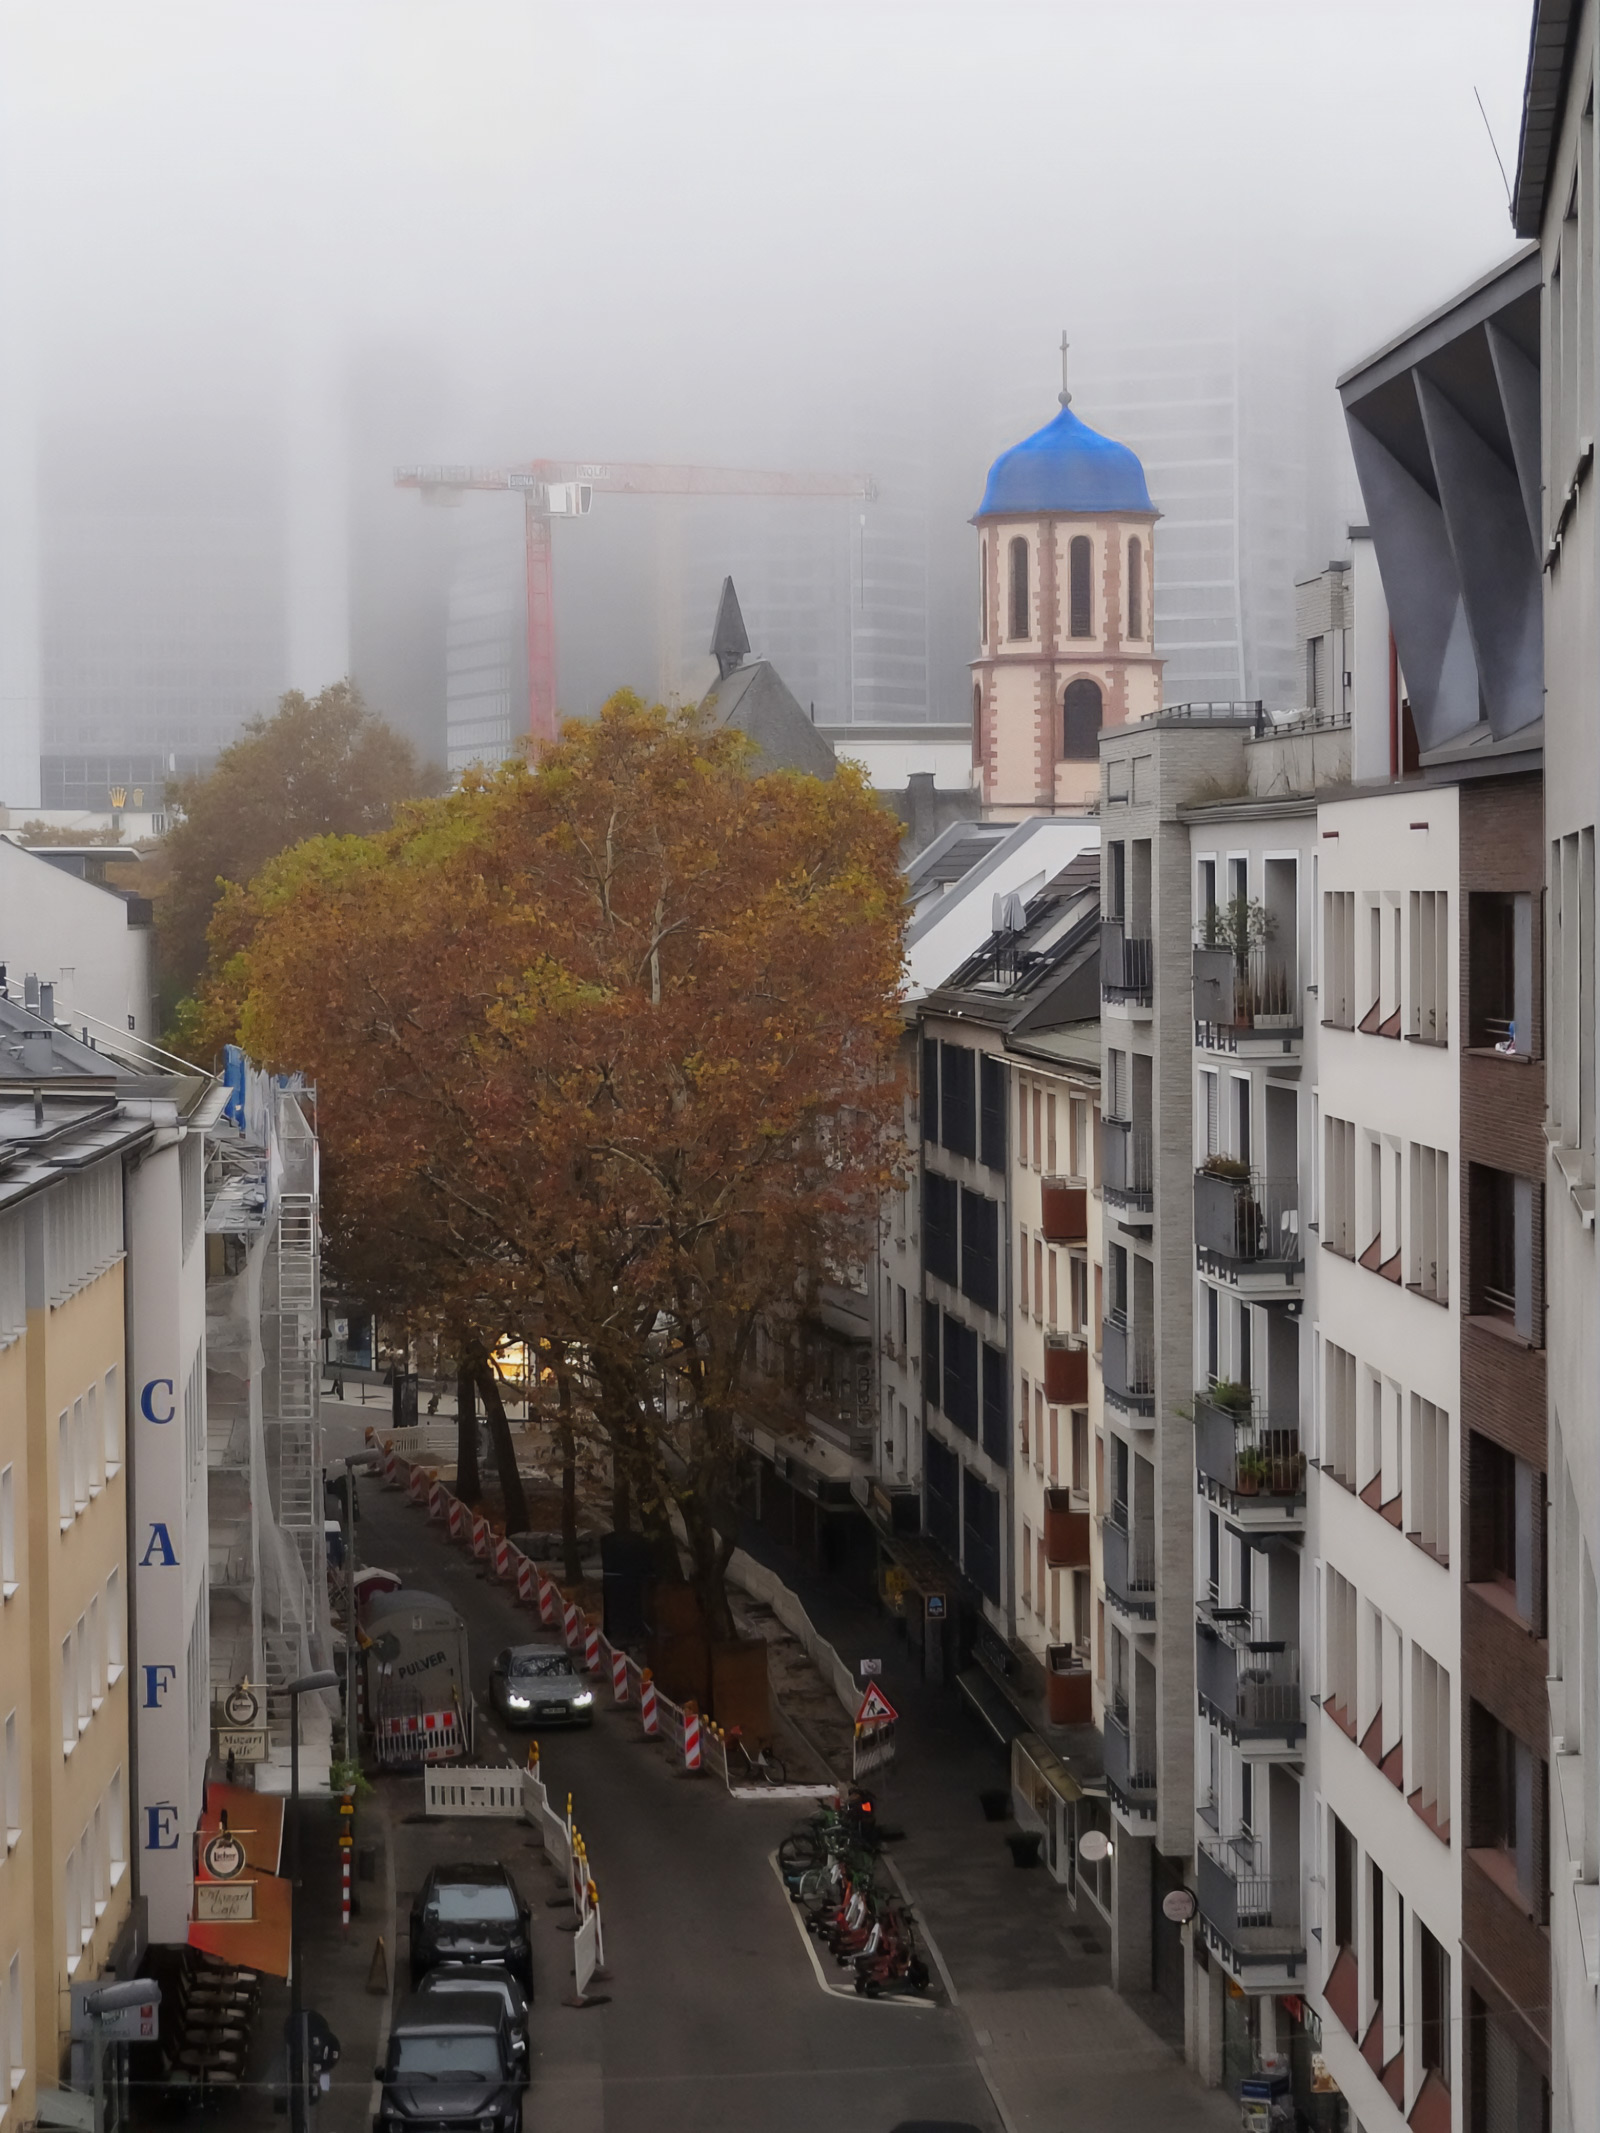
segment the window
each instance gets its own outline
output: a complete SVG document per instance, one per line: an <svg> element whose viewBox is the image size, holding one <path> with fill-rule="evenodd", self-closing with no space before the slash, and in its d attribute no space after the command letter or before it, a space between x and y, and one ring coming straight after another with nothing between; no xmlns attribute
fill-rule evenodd
<svg viewBox="0 0 1600 2133"><path fill-rule="evenodd" d="M1450 1675L1416 1642L1411 1643L1411 1683L1412 1747L1409 1798L1428 1822L1448 1841L1451 1795Z"/></svg>
<svg viewBox="0 0 1600 2133"><path fill-rule="evenodd" d="M125 1648L125 1629L121 1591L120 1571L113 1569L107 1577L105 1588L105 1614L108 1668L108 1677L113 1681L119 1676L124 1662Z"/></svg>
<svg viewBox="0 0 1600 2133"><path fill-rule="evenodd" d="M1545 1865L1548 1848L1548 1769L1542 1757L1475 1700L1468 1701L1468 1744L1472 1777L1468 1841L1480 1865L1541 1924L1545 1914Z"/></svg>
<svg viewBox="0 0 1600 2133"><path fill-rule="evenodd" d="M1009 1423L1007 1393L1007 1368L1005 1354L986 1343L982 1347L981 1423L983 1449L996 1465L1003 1467L1009 1465Z"/></svg>
<svg viewBox="0 0 1600 2133"><path fill-rule="evenodd" d="M954 1559L960 1554L960 1462L955 1452L929 1432L925 1440L924 1475L926 1524L930 1539Z"/></svg>
<svg viewBox="0 0 1600 2133"><path fill-rule="evenodd" d="M1332 1823L1334 1941L1338 1948L1353 1951L1356 1945L1357 1887L1357 1849L1354 1836L1336 1815L1331 1817Z"/></svg>
<svg viewBox="0 0 1600 2133"><path fill-rule="evenodd" d="M107 1834L111 1884L114 1888L121 1879L126 1860L125 1822L122 1771L120 1767L113 1774L108 1790Z"/></svg>
<svg viewBox="0 0 1600 2133"><path fill-rule="evenodd" d="M1407 1034L1419 1041L1443 1044L1447 1037L1447 933L1448 899L1446 892L1411 891L1409 899L1411 984Z"/></svg>
<svg viewBox="0 0 1600 2133"><path fill-rule="evenodd" d="M1092 569L1092 543L1087 535L1077 535L1072 538L1069 548L1069 634L1076 639L1093 636Z"/></svg>
<svg viewBox="0 0 1600 2133"><path fill-rule="evenodd" d="M1017 1094L1018 1150L1018 1161L1024 1168L1029 1163L1028 1111L1030 1084L1021 1076L1016 1078Z"/></svg>
<svg viewBox="0 0 1600 2133"><path fill-rule="evenodd" d="M1006 1160L1006 1071L1000 1060L987 1053L982 1055L979 1068L980 1086L980 1161L991 1170L1004 1170Z"/></svg>
<svg viewBox="0 0 1600 2133"><path fill-rule="evenodd" d="M1030 1432L1031 1398L1029 1378L1024 1374L1021 1379L1020 1428L1020 1453L1024 1464L1028 1461L1030 1454Z"/></svg>
<svg viewBox="0 0 1600 2133"><path fill-rule="evenodd" d="M1058 1295L1058 1254L1052 1247L1048 1254L1048 1300L1047 1325L1052 1332L1057 1331L1059 1324Z"/></svg>
<svg viewBox="0 0 1600 2133"><path fill-rule="evenodd" d="M1330 1117L1325 1120L1325 1146L1322 1245L1350 1259L1356 1255L1356 1129L1351 1122Z"/></svg>
<svg viewBox="0 0 1600 2133"><path fill-rule="evenodd" d="M902 1361L908 1356L908 1302L907 1291L903 1285L897 1285L897 1315L898 1353Z"/></svg>
<svg viewBox="0 0 1600 2133"><path fill-rule="evenodd" d="M23 1334L26 1328L25 1256L23 1222L20 1213L0 1218L0 1349L4 1349Z"/></svg>
<svg viewBox="0 0 1600 2133"><path fill-rule="evenodd" d="M973 1303L992 1314L1000 1309L999 1203L983 1195L962 1187L960 1194L961 1246L961 1290Z"/></svg>
<svg viewBox="0 0 1600 2133"><path fill-rule="evenodd" d="M0 1472L0 1596L8 1599L18 1590L16 1535L14 1467L9 1464Z"/></svg>
<svg viewBox="0 0 1600 2133"><path fill-rule="evenodd" d="M1032 1090L1032 1168L1038 1173L1043 1167L1042 1092L1036 1084Z"/></svg>
<svg viewBox="0 0 1600 2133"><path fill-rule="evenodd" d="M72 1476L72 1500L74 1512L84 1510L89 1500L89 1457L86 1433L84 1400L80 1397L73 1402L71 1426Z"/></svg>
<svg viewBox="0 0 1600 2133"><path fill-rule="evenodd" d="M1033 1561L1033 1538L1031 1525L1024 1520L1021 1552L1022 1604L1031 1611L1033 1607L1032 1565Z"/></svg>
<svg viewBox="0 0 1600 2133"><path fill-rule="evenodd" d="M1024 1226L1021 1231L1018 1257L1019 1275L1019 1291L1018 1300L1020 1312L1026 1317L1030 1309L1029 1298L1030 1291L1029 1276L1029 1233Z"/></svg>
<svg viewBox="0 0 1600 2133"><path fill-rule="evenodd" d="M952 1285L958 1281L958 1188L955 1181L938 1172L927 1171L924 1178L923 1203L923 1259L928 1273Z"/></svg>
<svg viewBox="0 0 1600 2133"><path fill-rule="evenodd" d="M1449 1245L1451 1236L1448 1181L1449 1156L1444 1152L1413 1143L1410 1150L1412 1186L1408 1286L1442 1305L1449 1301Z"/></svg>
<svg viewBox="0 0 1600 2133"><path fill-rule="evenodd" d="M941 1145L951 1153L970 1158L976 1155L976 1061L974 1052L968 1047L944 1042L940 1046Z"/></svg>
<svg viewBox="0 0 1600 2133"><path fill-rule="evenodd" d="M1218 1073L1211 1069L1201 1069L1199 1078L1200 1096L1199 1138L1203 1158L1221 1154L1220 1119L1220 1086Z"/></svg>
<svg viewBox="0 0 1600 2133"><path fill-rule="evenodd" d="M1324 1705L1342 1729L1354 1736L1357 1707L1357 1593L1353 1585L1332 1567L1328 1568L1325 1623L1327 1648L1324 1681Z"/></svg>
<svg viewBox="0 0 1600 2133"><path fill-rule="evenodd" d="M1141 540L1135 536L1128 540L1128 637L1134 641L1143 638L1143 553Z"/></svg>
<svg viewBox="0 0 1600 2133"><path fill-rule="evenodd" d="M1526 1057L1536 1055L1533 984L1535 965L1533 896L1473 892L1468 901L1468 1045Z"/></svg>
<svg viewBox="0 0 1600 2133"><path fill-rule="evenodd" d="M1468 1214L1471 1279L1470 1309L1473 1314L1505 1325L1533 1347L1543 1346L1543 1188L1537 1182L1475 1162L1468 1166Z"/></svg>
<svg viewBox="0 0 1600 2133"><path fill-rule="evenodd" d="M63 1926L66 1957L69 1975L75 1971L81 1952L79 1933L80 1894L78 1852L74 1849L67 1854L63 1877Z"/></svg>
<svg viewBox="0 0 1600 2133"><path fill-rule="evenodd" d="M1009 541L1009 637L1014 640L1024 640L1030 636L1029 553L1027 540L1019 535Z"/></svg>
<svg viewBox="0 0 1600 2133"><path fill-rule="evenodd" d="M1098 757L1098 744L1103 718L1103 696L1099 685L1091 679L1081 676L1068 684L1063 695L1061 752L1064 759L1070 761L1095 761Z"/></svg>
<svg viewBox="0 0 1600 2133"><path fill-rule="evenodd" d="M1356 1019L1355 942L1354 892L1333 891L1324 893L1323 1026L1353 1030Z"/></svg>
<svg viewBox="0 0 1600 2133"><path fill-rule="evenodd" d="M1046 1096L1046 1171L1053 1176L1058 1175L1057 1150L1057 1096L1052 1092Z"/></svg>
<svg viewBox="0 0 1600 2133"><path fill-rule="evenodd" d="M925 1143L937 1145L939 1138L939 1050L937 1040L925 1037L922 1041L921 1110L922 1136Z"/></svg>
<svg viewBox="0 0 1600 2133"><path fill-rule="evenodd" d="M1468 1580L1502 1606L1510 1606L1533 1633L1542 1635L1545 1580L1545 1480L1542 1472L1481 1433L1472 1432L1468 1441Z"/></svg>
<svg viewBox="0 0 1600 2133"><path fill-rule="evenodd" d="M989 641L989 543L986 535L981 542L980 555L980 642L986 647ZM978 693L975 689L975 719Z"/></svg>
<svg viewBox="0 0 1600 2133"><path fill-rule="evenodd" d="M983 760L984 748L983 721L982 717L983 703L983 692L980 684L975 684L973 690L972 721L972 763L978 766Z"/></svg>
<svg viewBox="0 0 1600 2133"><path fill-rule="evenodd" d="M70 1633L60 1641L60 1671L61 1731L64 1753L70 1754L76 1745L77 1735L76 1717L77 1693L72 1634Z"/></svg>
<svg viewBox="0 0 1600 2133"><path fill-rule="evenodd" d="M1104 894L1105 902L1104 915L1110 919L1124 919L1126 914L1126 843L1116 838L1107 842Z"/></svg>
<svg viewBox="0 0 1600 2133"><path fill-rule="evenodd" d="M963 1567L983 1595L998 1605L1001 1591L1000 1525L1000 1494L985 1484L971 1469L964 1469L962 1478Z"/></svg>
<svg viewBox="0 0 1600 2133"><path fill-rule="evenodd" d="M17 1711L13 1709L6 1717L3 1738L3 1767L0 1771L0 1788L3 1792L0 1808L4 1815L6 1830L6 1848L8 1852L20 1841L22 1830L22 1771Z"/></svg>
<svg viewBox="0 0 1600 2133"><path fill-rule="evenodd" d="M1086 1259L1073 1255L1069 1260L1071 1295L1071 1314L1070 1331L1076 1336L1082 1337L1087 1329L1089 1314L1088 1281L1088 1264Z"/></svg>
<svg viewBox="0 0 1600 2133"><path fill-rule="evenodd" d="M978 1338L974 1331L946 1313L943 1319L943 1411L952 1423L967 1436L976 1438L979 1431L980 1392L979 1387Z"/></svg>
<svg viewBox="0 0 1600 2133"><path fill-rule="evenodd" d="M69 1411L63 1409L58 1418L58 1507L61 1527L64 1531L74 1517L72 1442Z"/></svg>
<svg viewBox="0 0 1600 2133"><path fill-rule="evenodd" d="M1440 1407L1414 1393L1411 1397L1411 1443L1407 1532L1442 1563L1449 1560L1450 1514L1450 1470L1449 1417Z"/></svg>
<svg viewBox="0 0 1600 2133"><path fill-rule="evenodd" d="M108 1477L120 1470L123 1453L123 1419L119 1371L114 1368L106 1373L102 1409L105 1467Z"/></svg>
<svg viewBox="0 0 1600 2133"><path fill-rule="evenodd" d="M98 1710L103 1699L105 1682L103 1638L99 1594L93 1594L90 1599L87 1616L88 1627L86 1653L90 1710Z"/></svg>
<svg viewBox="0 0 1600 2133"><path fill-rule="evenodd" d="M1449 1956L1427 1927L1419 1921L1419 1981L1421 2062L1425 2071L1435 2076L1448 2089L1451 2079L1451 1973Z"/></svg>
<svg viewBox="0 0 1600 2133"><path fill-rule="evenodd" d="M923 1306L922 1374L926 1397L930 1406L937 1409L941 1406L942 1380L941 1314L938 1303L925 1299Z"/></svg>

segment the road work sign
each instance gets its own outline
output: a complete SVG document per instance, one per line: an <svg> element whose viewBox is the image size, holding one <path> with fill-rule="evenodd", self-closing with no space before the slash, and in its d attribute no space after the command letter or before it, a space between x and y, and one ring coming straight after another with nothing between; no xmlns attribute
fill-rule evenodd
<svg viewBox="0 0 1600 2133"><path fill-rule="evenodd" d="M898 1714L876 1683L872 1681L866 1689L857 1712L855 1722L857 1728L895 1723Z"/></svg>

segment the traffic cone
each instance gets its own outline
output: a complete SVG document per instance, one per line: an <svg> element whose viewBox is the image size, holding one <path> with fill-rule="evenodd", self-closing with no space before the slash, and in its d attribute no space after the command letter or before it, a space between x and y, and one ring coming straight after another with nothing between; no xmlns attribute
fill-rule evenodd
<svg viewBox="0 0 1600 2133"><path fill-rule="evenodd" d="M367 1982L367 1991L386 1995L390 1987L384 1940L380 1934L376 1941Z"/></svg>

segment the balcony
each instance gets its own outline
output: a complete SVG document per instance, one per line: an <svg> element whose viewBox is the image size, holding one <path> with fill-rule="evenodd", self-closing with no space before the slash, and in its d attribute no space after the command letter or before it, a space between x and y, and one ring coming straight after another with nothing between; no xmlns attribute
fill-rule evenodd
<svg viewBox="0 0 1600 2133"><path fill-rule="evenodd" d="M1104 1002L1149 1011L1153 1004L1153 943L1149 937L1128 937L1123 919L1103 919L1101 923L1101 992Z"/></svg>
<svg viewBox="0 0 1600 2133"><path fill-rule="evenodd" d="M1088 1238L1087 1208L1088 1204L1088 1188L1083 1182L1047 1176L1041 1182L1042 1234L1047 1242L1063 1245L1085 1245Z"/></svg>
<svg viewBox="0 0 1600 2133"><path fill-rule="evenodd" d="M1153 1211L1153 1139L1151 1126L1113 1117L1105 1117L1102 1128L1102 1195L1104 1204L1116 1213L1125 1226L1148 1227Z"/></svg>
<svg viewBox="0 0 1600 2133"><path fill-rule="evenodd" d="M1069 1646L1050 1646L1047 1655L1046 1686L1047 1716L1052 1725L1092 1724L1093 1712L1092 1677L1087 1659Z"/></svg>
<svg viewBox="0 0 1600 2133"><path fill-rule="evenodd" d="M1297 1989L1305 1982L1305 1953L1299 1875L1275 1877L1264 1872L1255 1840L1245 1841L1201 1840L1196 1855L1198 1908L1206 1942L1239 1984L1248 1990Z"/></svg>
<svg viewBox="0 0 1600 2133"><path fill-rule="evenodd" d="M1105 1715L1104 1766L1108 1794L1124 1820L1139 1829L1153 1828L1156 1817L1157 1769L1154 1733L1130 1732L1126 1705L1119 1700Z"/></svg>
<svg viewBox="0 0 1600 2133"><path fill-rule="evenodd" d="M1297 1427L1278 1427L1263 1419L1253 1397L1241 1398L1244 1388L1223 1386L1196 1395L1194 1412L1198 1485L1201 1495L1225 1508L1236 1531L1294 1533L1303 1529L1305 1505L1305 1460Z"/></svg>
<svg viewBox="0 0 1600 2133"><path fill-rule="evenodd" d="M1195 1040L1197 1048L1245 1059L1300 1059L1303 1043L1303 1020L1298 982L1281 957L1271 958L1264 948L1251 949L1241 961L1227 947L1195 946L1193 971Z"/></svg>
<svg viewBox="0 0 1600 2133"><path fill-rule="evenodd" d="M1105 1400L1119 1411L1133 1418L1153 1419L1155 1410L1155 1376L1153 1330L1147 1326L1130 1327L1123 1312L1112 1310L1102 1324L1102 1375Z"/></svg>
<svg viewBox="0 0 1600 2133"><path fill-rule="evenodd" d="M1216 1157L1195 1173L1194 1218L1198 1268L1243 1293L1270 1296L1299 1291L1303 1277L1303 1258L1299 1227L1297 1177L1268 1178L1226 1158Z"/></svg>
<svg viewBox="0 0 1600 2133"><path fill-rule="evenodd" d="M1253 1748L1296 1753L1306 1730L1298 1648L1283 1642L1242 1637L1201 1621L1197 1638L1196 1661L1197 1696L1200 1712L1230 1736L1246 1753Z"/></svg>
<svg viewBox="0 0 1600 2133"><path fill-rule="evenodd" d="M1090 1539L1091 1515L1081 1499L1075 1506L1073 1490L1057 1487L1045 1489L1044 1541L1048 1567L1060 1569L1088 1568L1091 1560Z"/></svg>
<svg viewBox="0 0 1600 2133"><path fill-rule="evenodd" d="M1045 1364L1044 1381L1046 1400L1055 1405L1084 1406L1088 1399L1088 1352L1086 1343L1068 1335L1050 1334L1045 1337Z"/></svg>
<svg viewBox="0 0 1600 2133"><path fill-rule="evenodd" d="M1154 1622L1156 1612L1156 1586L1153 1533L1142 1528L1130 1533L1125 1523L1119 1523L1115 1517L1106 1521L1102 1534L1103 1576L1107 1599L1112 1608L1135 1624Z"/></svg>

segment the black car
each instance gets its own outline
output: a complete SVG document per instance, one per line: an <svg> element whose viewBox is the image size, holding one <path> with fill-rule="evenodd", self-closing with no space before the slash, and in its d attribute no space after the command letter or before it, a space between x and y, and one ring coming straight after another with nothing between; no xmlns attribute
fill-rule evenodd
<svg viewBox="0 0 1600 2133"><path fill-rule="evenodd" d="M492 1704L509 1726L543 1727L554 1724L588 1725L593 1722L595 1693L586 1680L576 1673L565 1649L550 1643L532 1643L504 1648L491 1663L490 1690Z"/></svg>
<svg viewBox="0 0 1600 2133"><path fill-rule="evenodd" d="M497 1992L442 1996L414 1995L401 2002L392 2021L386 2061L374 2071L382 2087L375 2133L520 2133L523 2069L511 2049L504 2001Z"/></svg>
<svg viewBox="0 0 1600 2133"><path fill-rule="evenodd" d="M530 1910L506 1869L498 1864L465 1863L433 1867L414 1899L410 1914L410 1973L414 1989L429 1970L442 1963L491 1964L504 1966L531 1992Z"/></svg>
<svg viewBox="0 0 1600 2133"><path fill-rule="evenodd" d="M449 1962L429 1970L419 1989L424 1997L454 1998L457 1994L493 1992L501 1998L507 2015L511 2051L526 2073L530 1995L510 1972L499 1965Z"/></svg>

